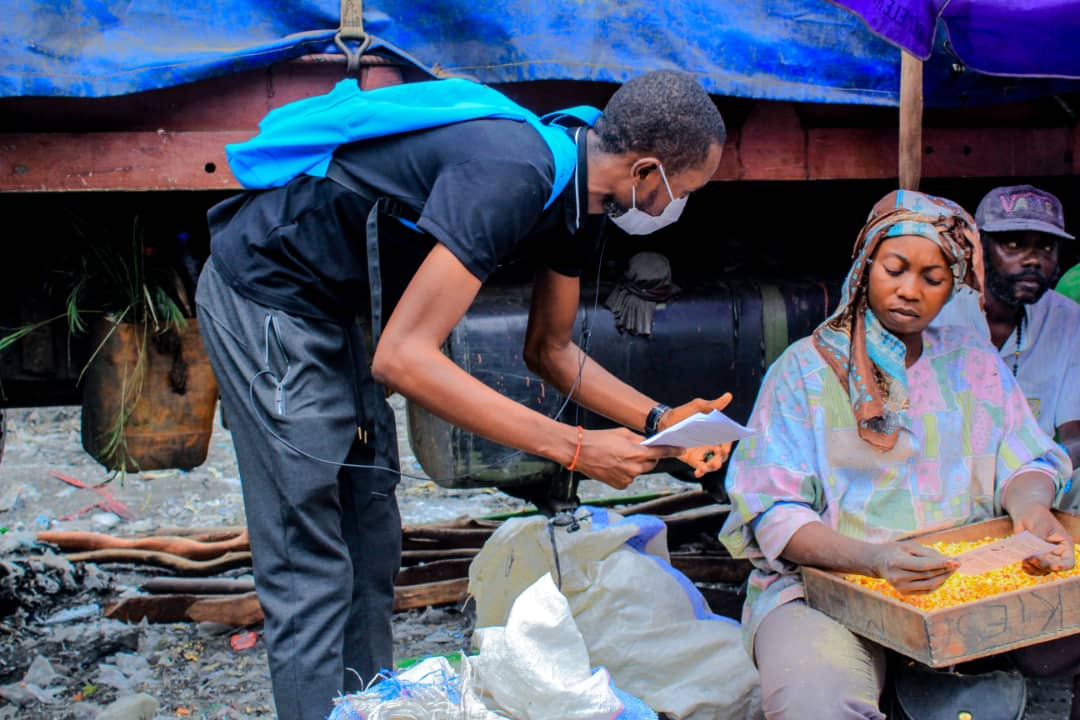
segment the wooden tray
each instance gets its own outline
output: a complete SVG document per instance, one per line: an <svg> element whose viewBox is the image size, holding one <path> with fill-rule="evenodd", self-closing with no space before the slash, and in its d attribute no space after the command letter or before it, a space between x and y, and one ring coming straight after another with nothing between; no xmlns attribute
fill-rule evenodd
<svg viewBox="0 0 1080 720"><path fill-rule="evenodd" d="M812 568L802 568L808 605L839 621L855 633L932 667L939 668L1080 632L1080 577L1069 577L1021 590L1010 591L957 606L930 611L921 610L848 581L841 574ZM1006 537L1012 532L1012 519L1004 517L913 537L921 543L968 541L991 537ZM1080 516L1054 511L1075 540L1080 539Z"/></svg>

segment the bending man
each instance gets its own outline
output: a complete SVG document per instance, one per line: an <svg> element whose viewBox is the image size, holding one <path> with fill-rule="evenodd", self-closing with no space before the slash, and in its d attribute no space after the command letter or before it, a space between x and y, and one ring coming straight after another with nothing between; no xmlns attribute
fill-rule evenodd
<svg viewBox="0 0 1080 720"><path fill-rule="evenodd" d="M726 405L730 395L712 403L701 400L671 410L620 381L584 356L571 337L583 272L607 216L630 232L649 232L676 220L689 193L705 185L718 166L725 135L722 118L701 86L686 73L661 71L634 78L617 91L593 126L567 127L554 145L535 124L493 115L346 143L334 151L324 176L301 174L282 187L237 195L209 211L213 253L197 288L201 325L236 445L278 716L283 720L324 720L334 695L359 688L392 662L391 616L394 578L400 563L400 521L395 496L398 466L394 420L383 389L395 390L458 426L503 444L542 456L620 489L676 449L641 447L641 437L695 412ZM530 368L579 403L630 429L584 431L528 409L477 381L447 358L439 348L496 267L510 252L539 258L524 355ZM704 448L681 455L701 473L719 468L727 448ZM369 371L367 343L355 318L367 315L370 296L376 345ZM554 150L558 144L570 147L569 175Z"/></svg>

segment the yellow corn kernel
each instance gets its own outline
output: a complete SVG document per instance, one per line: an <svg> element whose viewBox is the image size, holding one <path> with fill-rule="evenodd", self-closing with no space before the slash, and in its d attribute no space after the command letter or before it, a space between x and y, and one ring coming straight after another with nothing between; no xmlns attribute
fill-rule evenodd
<svg viewBox="0 0 1080 720"><path fill-rule="evenodd" d="M843 577L849 581L898 600L924 611L935 610L977 600L1000 593L1026 588L1068 577L1080 575L1080 543L1073 547L1076 566L1072 570L1041 575L1031 575L1025 572L1020 562L980 575L962 575L954 573L935 591L923 594L905 594L898 591L884 579L872 578L849 573ZM981 540L957 542L935 542L928 546L946 555L954 556L976 547L1000 539L987 537Z"/></svg>

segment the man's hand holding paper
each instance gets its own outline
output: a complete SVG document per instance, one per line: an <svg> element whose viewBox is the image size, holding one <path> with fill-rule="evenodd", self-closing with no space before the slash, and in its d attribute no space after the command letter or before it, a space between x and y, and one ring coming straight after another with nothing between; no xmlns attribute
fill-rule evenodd
<svg viewBox="0 0 1080 720"><path fill-rule="evenodd" d="M729 456L733 441L754 434L749 429L733 421L720 411L730 404L732 397L729 392L712 401L695 399L666 413L659 424L661 431L641 443L646 446L671 446L687 448L678 458L695 470L695 477L700 478L705 474L720 469Z"/></svg>

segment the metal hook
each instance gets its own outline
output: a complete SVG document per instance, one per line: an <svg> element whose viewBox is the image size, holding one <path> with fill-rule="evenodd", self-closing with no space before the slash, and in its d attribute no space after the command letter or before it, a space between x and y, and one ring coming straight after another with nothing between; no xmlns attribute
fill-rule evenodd
<svg viewBox="0 0 1080 720"><path fill-rule="evenodd" d="M345 54L347 61L346 73L350 75L358 74L360 70L360 57L370 48L373 38L362 30L346 29L341 29L334 35L334 41L338 48ZM359 42L358 48L354 50L346 44L346 40Z"/></svg>
<svg viewBox="0 0 1080 720"><path fill-rule="evenodd" d="M334 41L337 46L344 54L347 60L346 74L355 75L359 74L361 56L368 50L372 43L372 38L365 32L363 24L363 0L341 0L340 25L338 30L334 37ZM359 46L354 50L347 45L345 41L355 41Z"/></svg>

